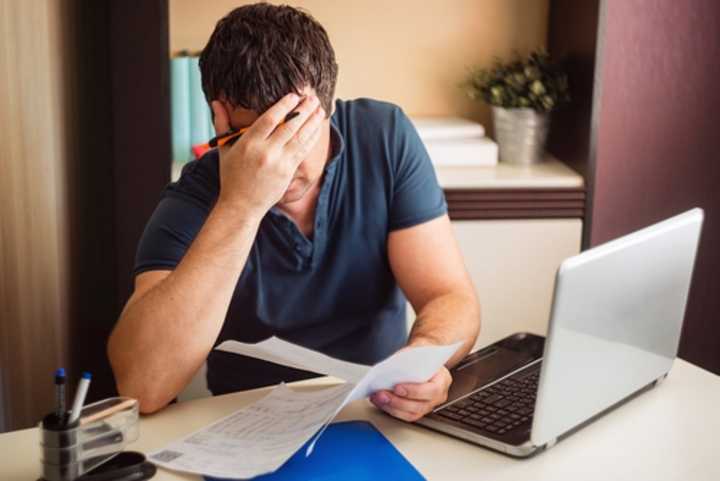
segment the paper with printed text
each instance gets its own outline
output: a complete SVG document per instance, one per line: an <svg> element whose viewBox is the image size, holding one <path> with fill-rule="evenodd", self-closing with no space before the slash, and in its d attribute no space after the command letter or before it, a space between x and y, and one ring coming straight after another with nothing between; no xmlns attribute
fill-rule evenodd
<svg viewBox="0 0 720 481"><path fill-rule="evenodd" d="M312 438L305 455L311 454L318 439L326 427L349 402L365 398L377 390L392 389L396 384L427 382L461 346L461 342L446 346L424 346L404 349L372 367L340 361L308 349L273 338L255 345L229 341L219 345L218 349L254 357L342 378L349 381L333 387L312 391L294 391L282 383L262 399L182 439L173 442L161 450L150 454L149 459L158 465L169 469L222 478L248 478L275 471L301 447Z"/></svg>

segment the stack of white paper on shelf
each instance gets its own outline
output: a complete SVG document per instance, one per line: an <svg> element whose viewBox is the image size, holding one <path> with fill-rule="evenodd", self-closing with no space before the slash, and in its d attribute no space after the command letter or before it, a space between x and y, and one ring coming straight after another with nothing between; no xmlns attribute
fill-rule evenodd
<svg viewBox="0 0 720 481"><path fill-rule="evenodd" d="M248 344L235 341L224 341L217 349L336 377L348 381L333 387L314 391L295 391L282 384L258 401L202 429L169 444L160 450L149 454L149 460L164 468L220 478L248 478L275 471L307 442L305 455L309 456L325 428L347 403L367 397L378 390L391 389L397 384L427 382L461 346L461 342L446 346L423 346L404 349L374 366L365 366L335 359L318 352L275 338L271 338L258 344Z"/></svg>
<svg viewBox="0 0 720 481"><path fill-rule="evenodd" d="M497 144L486 136L482 125L467 119L452 117L415 117L411 119L434 164L440 166L493 166L497 164L498 156Z"/></svg>

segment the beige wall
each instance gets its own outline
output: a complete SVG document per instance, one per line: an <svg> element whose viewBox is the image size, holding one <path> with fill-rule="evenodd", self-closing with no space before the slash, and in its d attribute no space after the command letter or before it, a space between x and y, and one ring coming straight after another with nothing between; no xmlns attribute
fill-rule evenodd
<svg viewBox="0 0 720 481"><path fill-rule="evenodd" d="M486 106L472 103L457 86L464 78L468 68L476 64L489 65L495 56L508 57L515 51L524 53L546 44L548 0L361 0L306 0L284 2L307 9L327 30L334 47L340 68L336 95L341 98L370 97L391 101L400 105L411 115L458 115L472 117L488 125L489 111ZM251 2L227 0L215 0L198 5L197 0L170 0L170 45L172 53L182 49L199 50L203 48L217 21L234 7Z"/></svg>
<svg viewBox="0 0 720 481"><path fill-rule="evenodd" d="M64 118L65 82L62 64L65 55L61 29L63 10L58 1L38 0L33 2L0 1L0 142L0 282L0 431L32 424L53 406L52 373L56 367L67 364L66 336L68 317L65 290L68 280L66 248L68 240L65 178L68 159L71 155L67 138L67 123Z"/></svg>

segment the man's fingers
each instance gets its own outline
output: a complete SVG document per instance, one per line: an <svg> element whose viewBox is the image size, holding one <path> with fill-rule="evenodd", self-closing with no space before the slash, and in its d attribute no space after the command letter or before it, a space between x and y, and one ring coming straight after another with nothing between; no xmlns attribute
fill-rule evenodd
<svg viewBox="0 0 720 481"><path fill-rule="evenodd" d="M297 105L300 99L298 95L294 93L289 93L282 98L267 110L255 120L248 130L248 134L255 135L262 139L268 138L280 123L284 120L285 116L293 110Z"/></svg>
<svg viewBox="0 0 720 481"><path fill-rule="evenodd" d="M322 122L325 118L325 111L319 103L307 120L299 129L293 137L293 141L304 144L314 136L320 129Z"/></svg>
<svg viewBox="0 0 720 481"><path fill-rule="evenodd" d="M278 126L269 139L278 145L283 146L295 138L301 127L311 120L311 116L319 105L319 101L316 96L308 96L301 102L297 108L293 109L294 112L298 112L298 115L292 119Z"/></svg>
<svg viewBox="0 0 720 481"><path fill-rule="evenodd" d="M324 116L324 112L320 106L315 110L302 127L284 147L286 152L293 156L295 159L300 161L306 157L319 138L321 133L321 123Z"/></svg>
<svg viewBox="0 0 720 481"><path fill-rule="evenodd" d="M220 135L226 132L230 129L230 124L229 115L225 108L221 102L217 100L213 100L211 103L211 108L213 112L213 122L216 134L216 135Z"/></svg>
<svg viewBox="0 0 720 481"><path fill-rule="evenodd" d="M453 380L446 367L442 367L427 383L407 383L395 385L393 392L384 390L374 393L371 400L375 405L384 411L400 419L412 422L431 412L434 408L447 400L448 389Z"/></svg>
<svg viewBox="0 0 720 481"><path fill-rule="evenodd" d="M439 396L441 391L437 385L430 382L425 383L415 384L402 384L395 386L394 393L399 396L420 401L431 401L435 399Z"/></svg>
<svg viewBox="0 0 720 481"><path fill-rule="evenodd" d="M399 397L388 391L379 391L372 396L371 400L376 406L394 416L407 421L415 421L432 410L432 405L428 402L413 400Z"/></svg>
<svg viewBox="0 0 720 481"><path fill-rule="evenodd" d="M402 420L408 422L414 422L423 417L419 414L406 412L395 408L391 406L383 406L379 408L381 409L394 417Z"/></svg>
<svg viewBox="0 0 720 481"><path fill-rule="evenodd" d="M446 368L441 368L428 382L422 383L408 383L395 385L394 393L399 396L411 399L426 401L432 401L436 403L441 403L446 400L448 388L452 382L452 378Z"/></svg>

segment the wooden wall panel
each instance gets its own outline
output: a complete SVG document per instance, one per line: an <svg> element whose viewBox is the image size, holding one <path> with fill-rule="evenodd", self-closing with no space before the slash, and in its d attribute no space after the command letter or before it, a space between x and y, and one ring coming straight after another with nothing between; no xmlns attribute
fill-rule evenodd
<svg viewBox="0 0 720 481"><path fill-rule="evenodd" d="M65 254L68 238L65 173L70 147L66 139L73 126L64 123L63 94L66 84L61 61L66 46L62 37L63 13L57 2L47 0L30 2L0 2L0 144L2 148L0 160L0 355L3 411L0 415L0 431L38 422L38 414L48 410L53 406L52 373L59 364L70 367L66 339L68 323L68 305L64 290L70 276Z"/></svg>
<svg viewBox="0 0 720 481"><path fill-rule="evenodd" d="M132 288L132 265L137 241L163 186L170 180L167 0L93 2L40 0L33 2L0 2L0 139L4 150L0 160L0 366L0 431L30 426L53 406L52 371L61 364L70 370L72 385L82 369L94 372L89 401L114 394L115 385L106 355L107 338Z"/></svg>

